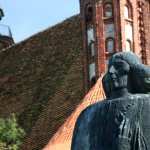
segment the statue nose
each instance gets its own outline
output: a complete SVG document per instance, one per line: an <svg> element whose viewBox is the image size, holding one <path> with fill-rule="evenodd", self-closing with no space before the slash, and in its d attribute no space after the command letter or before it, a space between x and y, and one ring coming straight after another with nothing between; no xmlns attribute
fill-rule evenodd
<svg viewBox="0 0 150 150"><path fill-rule="evenodd" d="M116 72L116 68L115 70L114 66L111 66L109 70L109 73L112 74Z"/></svg>

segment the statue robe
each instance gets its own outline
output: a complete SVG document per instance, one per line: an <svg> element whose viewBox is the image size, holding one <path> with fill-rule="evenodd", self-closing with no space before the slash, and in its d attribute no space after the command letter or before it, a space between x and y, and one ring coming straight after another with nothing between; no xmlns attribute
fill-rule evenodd
<svg viewBox="0 0 150 150"><path fill-rule="evenodd" d="M130 95L123 97L111 100L106 100L102 102L99 102L86 108L80 115L76 123L73 136L71 150L150 150L150 95L146 94L136 94L134 95Z"/></svg>

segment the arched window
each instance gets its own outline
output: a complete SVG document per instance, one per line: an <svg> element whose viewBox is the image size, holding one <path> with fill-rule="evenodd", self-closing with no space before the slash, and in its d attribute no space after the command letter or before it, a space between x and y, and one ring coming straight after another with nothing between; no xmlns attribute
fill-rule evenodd
<svg viewBox="0 0 150 150"><path fill-rule="evenodd" d="M109 0L105 1L103 7L104 23L104 28L105 44L105 51L111 53L113 53L115 48L114 42L115 32L114 16L113 15L113 5L112 1L107 1Z"/></svg>
<svg viewBox="0 0 150 150"><path fill-rule="evenodd" d="M113 15L113 8L112 3L107 3L105 4L104 5L104 17L112 17Z"/></svg>
<svg viewBox="0 0 150 150"><path fill-rule="evenodd" d="M132 42L130 40L126 40L126 49L127 53L128 51L132 51Z"/></svg>
<svg viewBox="0 0 150 150"><path fill-rule="evenodd" d="M130 3L130 2L127 1L125 6L124 7L124 15L125 19L132 19L132 7Z"/></svg>
<svg viewBox="0 0 150 150"><path fill-rule="evenodd" d="M129 10L128 6L125 6L124 9L124 16L127 20L129 17Z"/></svg>
<svg viewBox="0 0 150 150"><path fill-rule="evenodd" d="M134 38L133 33L133 19L132 6L129 0L126 0L126 3L124 7L124 12L125 26L125 37L126 41L125 39L126 47L126 51L130 51L133 50L134 46L133 45Z"/></svg>
<svg viewBox="0 0 150 150"><path fill-rule="evenodd" d="M93 18L93 9L91 5L89 4L86 6L85 15L86 22L92 22Z"/></svg>
<svg viewBox="0 0 150 150"><path fill-rule="evenodd" d="M112 38L107 38L105 44L106 48L106 52L113 53L114 51L114 46L115 48L114 43L114 39Z"/></svg>

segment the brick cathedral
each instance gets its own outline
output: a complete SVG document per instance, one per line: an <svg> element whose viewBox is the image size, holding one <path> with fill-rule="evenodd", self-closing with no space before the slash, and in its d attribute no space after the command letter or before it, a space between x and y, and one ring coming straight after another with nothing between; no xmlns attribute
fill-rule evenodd
<svg viewBox="0 0 150 150"><path fill-rule="evenodd" d="M26 136L21 148L22 150L41 149L45 147L43 150L70 150L72 134L76 119L81 111L89 105L101 100L105 97L101 83L102 75L106 70L109 58L113 53L121 51L131 51L137 54L142 59L143 63L150 65L150 0L80 0L80 14L74 16L56 25L36 34L21 42L16 44L9 42L8 47L4 43L8 43L9 36L0 36L0 45L4 45L0 50L0 117L7 117L12 113L16 113L18 117L18 122L26 130ZM4 37L7 38L4 42Z"/></svg>

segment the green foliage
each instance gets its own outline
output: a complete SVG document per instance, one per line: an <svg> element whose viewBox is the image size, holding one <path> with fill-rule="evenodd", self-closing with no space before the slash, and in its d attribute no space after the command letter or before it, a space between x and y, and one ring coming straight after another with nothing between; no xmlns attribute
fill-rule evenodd
<svg viewBox="0 0 150 150"><path fill-rule="evenodd" d="M16 118L14 114L12 114L11 117L6 119L0 118L0 150L19 150L19 146L21 145L23 138L25 135L25 134L24 130L20 127L19 126L17 122Z"/></svg>

